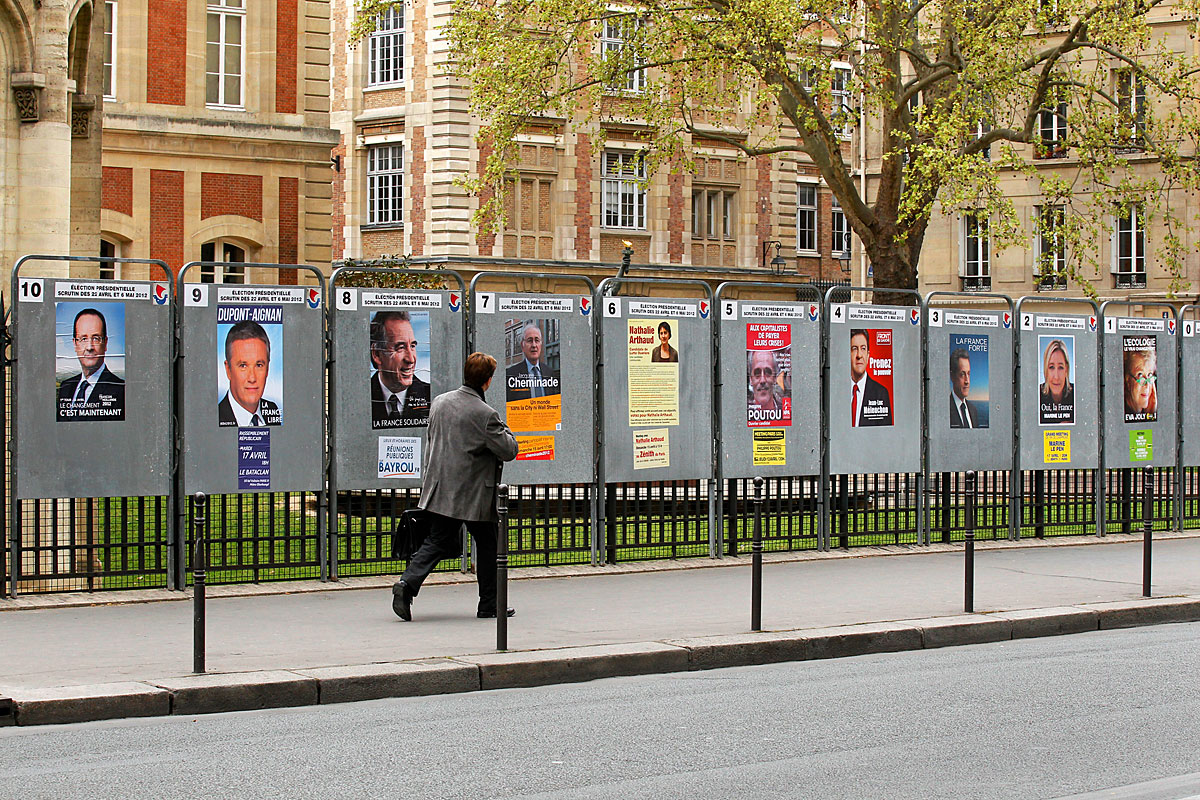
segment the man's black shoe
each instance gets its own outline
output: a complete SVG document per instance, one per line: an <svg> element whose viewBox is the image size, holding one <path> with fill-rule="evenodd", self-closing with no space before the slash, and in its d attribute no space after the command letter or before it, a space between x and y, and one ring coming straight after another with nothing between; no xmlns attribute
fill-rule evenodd
<svg viewBox="0 0 1200 800"><path fill-rule="evenodd" d="M497 615L495 611L481 611L477 611L477 618L496 618ZM515 614L515 608L509 607L506 614L507 617L513 617Z"/></svg>
<svg viewBox="0 0 1200 800"><path fill-rule="evenodd" d="M411 608L411 598L407 584L402 580L395 582L393 589L393 596L392 607L394 612L404 621L412 621Z"/></svg>

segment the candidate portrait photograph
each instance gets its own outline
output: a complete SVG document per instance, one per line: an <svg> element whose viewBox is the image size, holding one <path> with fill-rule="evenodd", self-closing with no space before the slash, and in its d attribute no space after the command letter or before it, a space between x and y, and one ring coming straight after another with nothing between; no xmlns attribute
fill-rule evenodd
<svg viewBox="0 0 1200 800"><path fill-rule="evenodd" d="M561 395L561 385L557 354L558 338L556 321L551 319L531 319L527 320L509 320L509 327L515 331L517 336L516 347L510 347L509 365L505 372L506 403L512 403L539 397ZM555 355L552 360L548 354L552 348Z"/></svg>
<svg viewBox="0 0 1200 800"><path fill-rule="evenodd" d="M250 320L242 320L231 324L218 324L218 342L222 350L217 354L221 362L217 372L218 408L218 422L220 427L268 427L281 425L283 385L281 374L272 374L272 360L282 366L282 323L261 323Z"/></svg>
<svg viewBox="0 0 1200 800"><path fill-rule="evenodd" d="M430 374L429 313L404 310L375 311L370 320L370 362L372 371L370 376L371 422L374 429L413 427L427 425L431 399Z"/></svg>
<svg viewBox="0 0 1200 800"><path fill-rule="evenodd" d="M892 402L889 387L872 377L870 366L871 356L871 340L876 329L852 329L850 333L850 358L851 386L849 390L852 427L893 426ZM891 371L891 348L888 344L886 357Z"/></svg>
<svg viewBox="0 0 1200 800"><path fill-rule="evenodd" d="M1039 425L1072 425L1075 421L1074 385L1071 379L1071 368L1074 351L1074 337L1069 335L1061 336L1043 335L1038 337L1040 350L1038 395L1039 405Z"/></svg>
<svg viewBox="0 0 1200 800"><path fill-rule="evenodd" d="M56 304L55 314L56 391L56 420L61 421L119 421L125 419L125 347L124 302L62 302Z"/></svg>
<svg viewBox="0 0 1200 800"><path fill-rule="evenodd" d="M950 342L951 350L949 361L950 399L949 406L949 427L953 429L989 428L988 341L986 336L965 337L952 335Z"/></svg>

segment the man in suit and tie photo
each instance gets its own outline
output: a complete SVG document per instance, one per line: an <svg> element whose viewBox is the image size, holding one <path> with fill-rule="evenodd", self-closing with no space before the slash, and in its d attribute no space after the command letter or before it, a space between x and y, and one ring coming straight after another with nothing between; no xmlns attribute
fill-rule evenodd
<svg viewBox="0 0 1200 800"><path fill-rule="evenodd" d="M987 417L981 414L977 403L968 399L971 385L971 363L968 351L960 346L951 352L949 362L951 386L949 420L951 428L988 428Z"/></svg>
<svg viewBox="0 0 1200 800"><path fill-rule="evenodd" d="M232 325L226 334L224 346L224 367L229 389L218 405L219 425L223 427L252 427L277 426L281 424L281 413L277 404L263 397L267 384L270 366L271 344L263 325L251 320L242 320Z"/></svg>
<svg viewBox="0 0 1200 800"><path fill-rule="evenodd" d="M423 426L427 424L431 398L430 385L416 375L418 363L417 342L411 312L404 310L375 312L370 323L370 355L375 371L371 378L371 416L373 429Z"/></svg>
<svg viewBox="0 0 1200 800"><path fill-rule="evenodd" d="M543 360L544 348L544 337L542 328L533 320L525 325L521 336L522 360L506 369L506 402L511 403L538 397L561 395L561 390L558 370L550 369Z"/></svg>
<svg viewBox="0 0 1200 800"><path fill-rule="evenodd" d="M875 332L864 329L852 329L850 335L850 361L852 384L850 388L852 427L885 426L893 426L893 417L890 393L888 388L867 374L871 359L870 350L870 334ZM887 360L889 374L891 370L891 358L889 352Z"/></svg>
<svg viewBox="0 0 1200 800"><path fill-rule="evenodd" d="M109 340L106 317L96 308L89 307L81 310L74 317L72 339L81 372L62 381L57 392L57 421L125 420L125 383L105 363Z"/></svg>

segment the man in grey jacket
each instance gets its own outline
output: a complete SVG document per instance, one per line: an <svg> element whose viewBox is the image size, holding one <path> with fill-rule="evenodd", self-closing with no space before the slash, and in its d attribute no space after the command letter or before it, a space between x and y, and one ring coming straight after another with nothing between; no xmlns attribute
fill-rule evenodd
<svg viewBox="0 0 1200 800"><path fill-rule="evenodd" d="M492 356L477 352L470 355L464 365L464 385L434 398L428 418L428 431L423 462L423 487L418 505L430 514L430 531L424 543L413 554L400 580L393 587L393 610L402 620L411 621L411 604L426 577L442 558L459 555L459 532L464 524L475 542L477 579L479 590L478 618L495 618L497 611L496 560L498 527L497 494L503 462L515 459L519 448L511 431L500 419L498 412L485 403L484 396L498 364ZM513 609L506 609L508 615L513 616Z"/></svg>

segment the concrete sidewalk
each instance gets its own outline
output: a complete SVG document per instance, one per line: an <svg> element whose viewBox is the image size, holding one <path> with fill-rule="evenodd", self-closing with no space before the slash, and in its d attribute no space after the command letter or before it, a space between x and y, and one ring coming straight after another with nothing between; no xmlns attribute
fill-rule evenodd
<svg viewBox="0 0 1200 800"><path fill-rule="evenodd" d="M472 576L446 575L427 583L414 606L414 623L400 622L390 610L390 578L353 579L339 582L220 587L208 605L208 676L191 675L192 603L184 594L153 591L0 599L0 723L33 724L173 713L185 714L530 685L609 676L840 656L1093 630L1119 626L1200 619L1200 535L1156 534L1154 600L1141 599L1141 537L1115 535L1045 542L979 543L976 554L976 615L964 616L962 546L860 548L849 552L770 555L764 571L763 633L750 633L749 557L519 571L510 586L510 601L519 611L509 622L509 653L495 653L495 622L475 619L475 587Z"/></svg>

